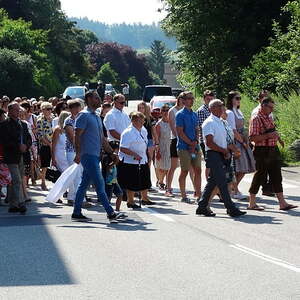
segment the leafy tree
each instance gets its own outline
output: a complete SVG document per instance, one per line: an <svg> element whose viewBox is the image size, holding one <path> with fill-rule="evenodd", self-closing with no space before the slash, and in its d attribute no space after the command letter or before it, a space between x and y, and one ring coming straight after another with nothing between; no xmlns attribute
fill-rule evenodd
<svg viewBox="0 0 300 300"><path fill-rule="evenodd" d="M116 85L119 83L118 76L118 75L113 69L110 65L109 61L108 63L103 64L98 73L97 74L97 80L101 80L104 83L110 83L115 86Z"/></svg>
<svg viewBox="0 0 300 300"><path fill-rule="evenodd" d="M128 79L128 83L130 87L130 93L129 95L130 99L139 99L141 98L141 94L142 90L135 77L133 76Z"/></svg>
<svg viewBox="0 0 300 300"><path fill-rule="evenodd" d="M151 45L151 50L149 56L149 64L151 69L154 73L158 74L159 77L162 81L164 74L164 64L168 62L169 60L169 52L163 42L155 39Z"/></svg>
<svg viewBox="0 0 300 300"><path fill-rule="evenodd" d="M183 73L187 72L192 75L192 84L202 88L208 88L215 89L220 96L225 93L226 89L232 89L236 87L240 80L239 75L241 69L247 66L253 55L258 52L263 46L267 45L269 38L272 34L272 19L280 19L280 9L288 0L281 0L277 1L269 0L234 0L230 1L218 0L214 1L192 0L188 1L168 0L164 0L168 14L166 18L163 22L163 26L168 33L175 36L180 43L178 66Z"/></svg>
<svg viewBox="0 0 300 300"><path fill-rule="evenodd" d="M244 92L252 96L257 94L257 93L261 88L265 88L277 94L283 94L286 98L293 93L300 94L300 57L299 53L300 33L300 1L293 1L284 6L284 11L291 14L291 22L286 33L284 32L277 22L275 23L273 28L275 37L270 41L270 45L262 49L261 52L254 56L249 67L244 70L242 74L242 82L241 87Z"/></svg>
<svg viewBox="0 0 300 300"><path fill-rule="evenodd" d="M33 81L34 66L34 62L29 55L23 54L16 50L11 50L3 47L0 51L0 83L1 81L0 90L0 95L7 94L12 98L22 95L27 95L32 93ZM22 94L19 93L22 92Z"/></svg>

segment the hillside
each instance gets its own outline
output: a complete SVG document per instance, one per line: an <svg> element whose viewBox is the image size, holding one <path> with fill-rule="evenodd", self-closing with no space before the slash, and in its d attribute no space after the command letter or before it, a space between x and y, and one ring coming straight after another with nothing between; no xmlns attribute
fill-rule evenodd
<svg viewBox="0 0 300 300"><path fill-rule="evenodd" d="M136 24L124 24L126 23L109 25L98 21L93 21L86 18L70 18L70 20L76 22L78 27L82 29L86 29L91 31L96 34L100 41L110 41L117 42L121 44L129 45L135 49L148 49L153 41L154 40L160 40L164 42L169 49L174 50L176 49L176 39L167 37L159 25L154 23L150 25Z"/></svg>

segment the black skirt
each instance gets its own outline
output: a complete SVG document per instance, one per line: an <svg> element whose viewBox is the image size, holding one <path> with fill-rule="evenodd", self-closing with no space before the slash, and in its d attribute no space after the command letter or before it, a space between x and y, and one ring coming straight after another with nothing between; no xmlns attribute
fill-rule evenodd
<svg viewBox="0 0 300 300"><path fill-rule="evenodd" d="M51 150L50 146L48 146L42 145L40 149L40 154L41 168L45 168L50 167L51 159Z"/></svg>
<svg viewBox="0 0 300 300"><path fill-rule="evenodd" d="M151 187L150 169L148 164L139 165L135 164L129 164L121 162L118 166L118 182L120 186L124 189L127 189L133 191L140 191L148 189Z"/></svg>

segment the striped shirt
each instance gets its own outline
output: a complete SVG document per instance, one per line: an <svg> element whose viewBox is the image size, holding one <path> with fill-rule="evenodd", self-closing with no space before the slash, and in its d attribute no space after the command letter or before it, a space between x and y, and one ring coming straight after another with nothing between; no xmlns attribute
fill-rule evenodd
<svg viewBox="0 0 300 300"><path fill-rule="evenodd" d="M202 125L205 120L209 117L211 113L210 114L209 108L207 104L203 104L196 112L198 117L198 123L200 130L200 142L203 143L204 141L204 139L202 133Z"/></svg>

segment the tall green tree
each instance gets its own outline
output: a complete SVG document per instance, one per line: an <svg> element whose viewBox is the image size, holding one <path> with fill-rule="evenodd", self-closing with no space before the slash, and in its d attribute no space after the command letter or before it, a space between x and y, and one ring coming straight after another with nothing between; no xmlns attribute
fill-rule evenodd
<svg viewBox="0 0 300 300"><path fill-rule="evenodd" d="M272 25L273 19L280 20L281 8L288 0L233 0L229 1L221 0L210 1L198 0L183 1L177 0L164 0L168 14L163 22L163 26L168 33L176 37L180 43L178 66L183 73L187 75L184 79L192 85L203 88L210 88L216 90L220 97L228 89L232 89L236 87L240 80L240 73L241 69L248 65L252 57L255 53L259 52L262 47L268 44L269 37L272 36Z"/></svg>
<svg viewBox="0 0 300 300"><path fill-rule="evenodd" d="M104 83L110 83L115 86L119 83L119 80L117 72L111 67L110 63L106 63L104 64L103 64L96 76L98 81L99 80L102 81Z"/></svg>
<svg viewBox="0 0 300 300"><path fill-rule="evenodd" d="M151 45L151 50L149 54L149 63L151 70L152 71L159 76L159 77L162 81L164 74L164 64L168 62L169 60L169 53L170 51L168 50L163 42L155 39Z"/></svg>

